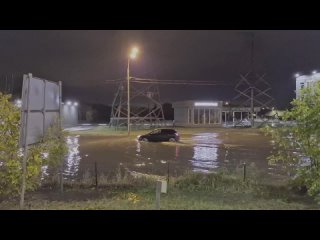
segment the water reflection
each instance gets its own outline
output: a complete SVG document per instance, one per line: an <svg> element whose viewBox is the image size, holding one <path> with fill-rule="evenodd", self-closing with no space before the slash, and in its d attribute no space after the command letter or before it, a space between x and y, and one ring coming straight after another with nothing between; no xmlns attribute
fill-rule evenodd
<svg viewBox="0 0 320 240"><path fill-rule="evenodd" d="M45 165L41 167L41 180L43 180L49 175L48 170L48 165Z"/></svg>
<svg viewBox="0 0 320 240"><path fill-rule="evenodd" d="M180 150L180 146L176 145L175 152L175 158L176 160L179 156Z"/></svg>
<svg viewBox="0 0 320 240"><path fill-rule="evenodd" d="M219 167L218 162L218 145L222 142L217 138L219 134L215 133L202 133L204 134L195 135L193 138L194 143L195 141L195 146L193 147L194 151L193 157L191 161L190 161L193 167L193 171L202 172L206 172L204 173L210 172L210 170L214 169Z"/></svg>
<svg viewBox="0 0 320 240"><path fill-rule="evenodd" d="M138 140L137 143L137 147L136 152L139 153L141 152L141 144Z"/></svg>
<svg viewBox="0 0 320 240"><path fill-rule="evenodd" d="M136 156L139 157L141 156L141 144L138 140L137 142L136 151Z"/></svg>
<svg viewBox="0 0 320 240"><path fill-rule="evenodd" d="M79 170L79 166L81 158L79 148L79 135L75 136L68 136L67 139L68 154L66 160L65 159L65 164L64 175L69 177L73 177L76 176Z"/></svg>

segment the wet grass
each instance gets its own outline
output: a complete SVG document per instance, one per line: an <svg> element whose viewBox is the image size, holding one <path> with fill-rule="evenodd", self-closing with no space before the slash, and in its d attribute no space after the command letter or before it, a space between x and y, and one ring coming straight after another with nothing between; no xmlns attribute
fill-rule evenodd
<svg viewBox="0 0 320 240"><path fill-rule="evenodd" d="M193 173L188 173L181 177L175 178L171 178L168 187L168 193L161 195L161 209L172 210L214 210L261 209L265 210L278 209L280 210L319 209L320 207L316 202L306 195L297 193L290 189L289 185L285 183L274 185L263 184L253 180L242 181L241 176L227 174L223 172L209 174ZM77 184L66 184L64 193L62 194L56 189L48 186L43 187L36 192L27 194L26 199L26 204L28 209L48 209L57 210L61 209L98 210L151 210L155 209L155 179L151 177L147 178L146 176L134 177L127 175L123 175L112 180L104 179L96 190L92 182ZM0 209L18 209L18 199L11 199L9 200L3 200L0 204Z"/></svg>

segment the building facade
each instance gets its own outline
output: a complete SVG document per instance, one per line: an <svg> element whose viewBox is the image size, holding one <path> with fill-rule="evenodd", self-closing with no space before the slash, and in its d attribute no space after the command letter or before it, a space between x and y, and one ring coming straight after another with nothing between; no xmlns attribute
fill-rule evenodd
<svg viewBox="0 0 320 240"><path fill-rule="evenodd" d="M311 87L311 88L315 86L315 83L320 81L320 73L315 73L311 75L297 75L296 78L296 98L300 98L301 94L301 90L305 88Z"/></svg>
<svg viewBox="0 0 320 240"><path fill-rule="evenodd" d="M220 126L224 124L230 123L235 124L240 121L243 121L250 118L251 111L250 108L242 107L231 107L229 104L222 101L181 101L173 103L174 113L174 122L176 126L205 127L209 127ZM256 116L256 113L260 111L260 108L255 107L254 110L254 116Z"/></svg>
<svg viewBox="0 0 320 240"><path fill-rule="evenodd" d="M221 124L221 111L222 101L208 102L181 101L183 102L177 102L173 104L174 112L174 121L177 126L182 125L182 126L195 125L214 125Z"/></svg>

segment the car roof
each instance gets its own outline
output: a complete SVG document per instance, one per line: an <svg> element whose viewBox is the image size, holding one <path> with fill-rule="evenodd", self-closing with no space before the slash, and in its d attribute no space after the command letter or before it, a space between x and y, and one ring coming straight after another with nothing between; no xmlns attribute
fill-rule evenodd
<svg viewBox="0 0 320 240"><path fill-rule="evenodd" d="M170 129L166 128L164 129L161 128L152 130L153 131L163 130L168 131L175 131L176 133L176 130L174 129Z"/></svg>

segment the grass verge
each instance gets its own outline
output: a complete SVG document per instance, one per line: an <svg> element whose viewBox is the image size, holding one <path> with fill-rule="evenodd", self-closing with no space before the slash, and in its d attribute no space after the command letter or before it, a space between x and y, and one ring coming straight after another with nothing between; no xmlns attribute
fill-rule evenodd
<svg viewBox="0 0 320 240"><path fill-rule="evenodd" d="M282 210L319 209L319 205L305 194L300 194L290 189L288 183L273 185L264 184L251 180L243 181L241 176L228 174L230 173L219 172L210 174L192 173L188 173L181 177L170 179L168 187L168 193L161 195L161 209L168 210L236 210L240 209L253 210L269 210L273 209ZM136 177L125 175L112 180L110 179L100 180L100 184L97 190L93 184L94 180L79 184L66 183L65 187L65 191L62 195L55 187L44 186L36 192L28 193L26 197L26 205L28 209L35 209L58 210L64 209L71 210L151 210L155 209L155 179L151 177L149 178L145 176ZM4 199L0 204L0 209L18 209L19 204L18 199Z"/></svg>

